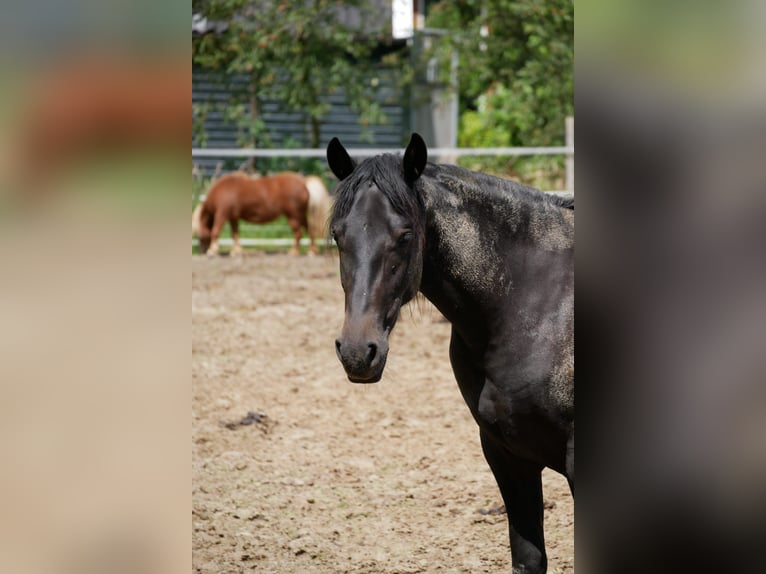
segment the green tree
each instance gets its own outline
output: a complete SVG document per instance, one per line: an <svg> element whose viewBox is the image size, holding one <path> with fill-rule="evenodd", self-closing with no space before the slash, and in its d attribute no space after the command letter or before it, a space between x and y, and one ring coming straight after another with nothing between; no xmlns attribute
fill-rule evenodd
<svg viewBox="0 0 766 574"><path fill-rule="evenodd" d="M193 11L213 22L226 23L226 29L216 34L208 34L193 40L193 62L207 70L221 72L222 79L242 74L248 78L246 85L238 86L233 84L228 86L232 100L226 107L226 118L236 122L242 135L240 144L257 146L269 143L268 134L260 114L264 98L278 102L284 111L304 113L310 127L309 142L312 147L319 147L321 121L330 108L324 97L342 86L351 107L359 112L362 125L383 120L382 110L374 98L375 86L370 81L371 53L382 30L372 28L371 6L367 0L354 0L342 2L327 0L310 0L306 2L291 2L287 0L193 0ZM197 125L203 120L211 105L206 103L195 107L194 113ZM357 10L358 18L348 17L348 9Z"/></svg>
<svg viewBox="0 0 766 574"><path fill-rule="evenodd" d="M429 27L453 30L450 45L443 45L442 49L459 49L460 65L458 74L461 111L478 110L481 105L480 97L492 99L493 95L502 92L513 145L546 145L563 140L564 117L573 113L573 65L574 9L572 0L443 0L431 6L427 22Z"/></svg>
<svg viewBox="0 0 766 574"><path fill-rule="evenodd" d="M439 50L458 50L460 57L458 73L460 108L459 144L463 146L526 146L563 145L565 117L574 113L573 74L574 7L572 0L443 0L430 6L427 21L428 27L452 30L446 41L439 44ZM524 164L536 171L562 171L562 158L546 157L511 161L515 170ZM499 161L487 161L483 166L474 163L473 167L491 167L493 171L508 171L510 165L501 166Z"/></svg>

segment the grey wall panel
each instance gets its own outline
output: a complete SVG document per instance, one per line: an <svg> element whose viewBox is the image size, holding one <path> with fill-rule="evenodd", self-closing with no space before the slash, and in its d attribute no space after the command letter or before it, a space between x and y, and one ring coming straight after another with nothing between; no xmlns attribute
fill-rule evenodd
<svg viewBox="0 0 766 574"><path fill-rule="evenodd" d="M359 122L359 114L349 106L342 88L325 98L331 107L324 118L320 133L322 142L326 142L337 135L347 147L400 147L408 134L409 122L408 95L396 85L396 70L381 68L375 72L379 85L376 98L386 116L386 122L368 126L364 131ZM231 100L231 92L247 86L246 78L238 76L226 78L194 67L193 76L192 103L197 104L209 104L210 108L204 123L206 137L205 148L238 148L239 131L235 123L226 121L221 107ZM285 111L280 108L279 102L266 100L262 105L262 117L274 146L308 147L310 126L303 114ZM218 163L223 163L225 172L236 168L244 160L221 160L214 158L198 158L193 161L206 175L212 175ZM199 147L200 141L194 136L192 147Z"/></svg>

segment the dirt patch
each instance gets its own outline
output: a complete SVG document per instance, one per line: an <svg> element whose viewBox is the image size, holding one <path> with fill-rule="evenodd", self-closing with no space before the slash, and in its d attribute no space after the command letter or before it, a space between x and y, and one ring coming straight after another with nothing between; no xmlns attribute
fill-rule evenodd
<svg viewBox="0 0 766 574"><path fill-rule="evenodd" d="M391 338L388 362L382 382L370 386L349 383L334 353L334 341L342 325L343 303L336 257L294 257L280 254L248 253L241 259L192 257L193 569L199 573L273 572L334 574L343 572L384 574L511 571L506 522L499 493L481 452L477 428L461 398L447 359L450 325L423 299L405 309ZM548 470L544 474L546 535L550 573L574 573L573 505L565 479Z"/></svg>

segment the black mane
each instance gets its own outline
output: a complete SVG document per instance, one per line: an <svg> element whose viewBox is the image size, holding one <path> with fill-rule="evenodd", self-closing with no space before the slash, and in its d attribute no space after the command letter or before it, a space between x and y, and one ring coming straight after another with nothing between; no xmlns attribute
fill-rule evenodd
<svg viewBox="0 0 766 574"><path fill-rule="evenodd" d="M402 156L393 154L384 154L363 160L354 170L337 188L333 211L329 227L349 213L357 188L368 182L374 182L398 213L411 217L414 215L421 219L420 214L424 214L424 201L417 184L412 187L406 182L402 166ZM544 192L517 182L465 169L457 166L428 163L424 175L443 181L453 178L463 181L467 185L490 189L499 187L498 192L512 193L532 203L541 203L574 210L574 198L566 198Z"/></svg>
<svg viewBox="0 0 766 574"><path fill-rule="evenodd" d="M574 210L575 208L574 201L575 203L574 197L569 198L565 198L558 196L554 196L554 203L555 203L564 208Z"/></svg>
<svg viewBox="0 0 766 574"><path fill-rule="evenodd" d="M454 181L460 182L460 186L465 189L472 189L495 190L489 193L496 193L500 196L513 196L529 204L552 205L561 208L574 210L574 197L566 198L555 194L543 192L536 188L522 184L516 181L479 172L475 172L458 166L452 165L433 164L429 163L424 175L429 175L447 185Z"/></svg>

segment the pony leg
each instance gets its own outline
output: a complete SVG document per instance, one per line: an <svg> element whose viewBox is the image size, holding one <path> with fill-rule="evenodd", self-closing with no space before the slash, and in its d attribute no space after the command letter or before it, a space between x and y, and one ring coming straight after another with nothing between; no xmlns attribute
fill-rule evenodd
<svg viewBox="0 0 766 574"><path fill-rule="evenodd" d="M512 455L482 431L480 437L485 457L494 475L506 507L508 521L513 573L544 574L548 568L544 542L543 523L543 497L541 475L543 467Z"/></svg>
<svg viewBox="0 0 766 574"><path fill-rule="evenodd" d="M290 256L295 256L299 255L300 251L299 249L301 236L302 235L301 224L300 222L293 219L288 219L288 223L293 231L294 239L294 243L289 252Z"/></svg>
<svg viewBox="0 0 766 574"><path fill-rule="evenodd" d="M233 246L231 252L231 256L243 256L243 250L239 242L239 234L233 234Z"/></svg>
<svg viewBox="0 0 766 574"><path fill-rule="evenodd" d="M218 240L223 227L226 222L226 218L218 211L215 216L211 234L211 242L207 254L210 258L219 254L219 247Z"/></svg>
<svg viewBox="0 0 766 574"><path fill-rule="evenodd" d="M310 245L308 251L308 255L315 256L313 255L318 255L318 249L316 245L314 237L309 233L309 237Z"/></svg>
<svg viewBox="0 0 766 574"><path fill-rule="evenodd" d="M217 238L212 238L209 246L205 254L209 257L213 257L219 254L219 247L218 243Z"/></svg>
<svg viewBox="0 0 766 574"><path fill-rule="evenodd" d="M306 229L306 232L309 239L310 244L307 253L309 256L317 255L318 251L316 246L314 237L312 233L312 228L309 224L308 215L308 211L302 219L301 223L301 227Z"/></svg>
<svg viewBox="0 0 766 574"><path fill-rule="evenodd" d="M242 248L239 242L238 223L238 219L233 219L229 221L231 228L232 232L233 246L231 252L231 256L242 256L243 252Z"/></svg>

